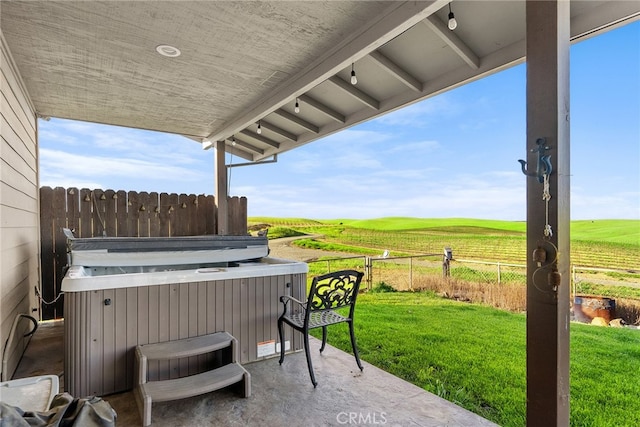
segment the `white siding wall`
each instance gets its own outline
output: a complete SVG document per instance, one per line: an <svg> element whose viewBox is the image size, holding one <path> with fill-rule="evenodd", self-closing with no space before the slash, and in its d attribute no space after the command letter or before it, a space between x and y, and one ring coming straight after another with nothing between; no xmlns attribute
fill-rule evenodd
<svg viewBox="0 0 640 427"><path fill-rule="evenodd" d="M0 33L0 193L0 353L8 338L10 330L16 315L23 313L39 319L39 312L32 312L32 308L39 308L33 289L39 285L39 257L40 247L39 224L39 191L37 145L37 120L34 108L9 51L4 36ZM21 338L14 341L12 348L6 348L7 368L2 374L7 379L11 377L28 341ZM21 337L31 326L27 319L22 319L19 325L17 337Z"/></svg>

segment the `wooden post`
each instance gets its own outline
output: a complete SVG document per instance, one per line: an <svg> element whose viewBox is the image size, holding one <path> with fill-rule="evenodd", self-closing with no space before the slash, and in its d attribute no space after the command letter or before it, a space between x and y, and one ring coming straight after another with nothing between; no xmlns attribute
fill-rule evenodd
<svg viewBox="0 0 640 427"><path fill-rule="evenodd" d="M526 4L527 112L527 260L527 426L569 426L569 227L570 223L569 142L569 39L570 9L569 2L560 0L538 1L528 0ZM553 169L549 177L549 191L551 198L548 203L543 200L544 186L535 174L539 158L539 138L545 138L545 145L551 148L546 152ZM548 258L539 266L531 254L541 246ZM553 286L556 280L547 276L555 265L562 278L558 286ZM547 224L551 226L552 236L545 236L544 229Z"/></svg>
<svg viewBox="0 0 640 427"><path fill-rule="evenodd" d="M228 197L227 170L225 160L226 152L225 141L219 141L216 143L215 160L215 197L217 216L217 235L226 235L229 233L228 222Z"/></svg>
<svg viewBox="0 0 640 427"><path fill-rule="evenodd" d="M409 289L412 290L413 290L413 258L411 255L410 259L409 274Z"/></svg>

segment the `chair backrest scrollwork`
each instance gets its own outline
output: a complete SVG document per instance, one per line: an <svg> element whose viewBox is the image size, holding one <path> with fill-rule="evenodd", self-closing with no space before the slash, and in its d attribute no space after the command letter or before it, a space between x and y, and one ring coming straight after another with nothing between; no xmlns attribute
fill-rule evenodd
<svg viewBox="0 0 640 427"><path fill-rule="evenodd" d="M309 294L307 305L308 311L317 311L332 310L349 306L354 307L363 275L363 273L353 270L342 270L314 277Z"/></svg>

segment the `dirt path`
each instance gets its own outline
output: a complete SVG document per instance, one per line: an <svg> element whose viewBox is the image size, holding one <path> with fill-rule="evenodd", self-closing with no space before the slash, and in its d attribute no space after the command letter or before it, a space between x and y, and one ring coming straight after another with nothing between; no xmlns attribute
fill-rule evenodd
<svg viewBox="0 0 640 427"><path fill-rule="evenodd" d="M314 260L321 257L335 257L337 258L346 256L345 253L325 251L324 250L300 248L290 243L296 240L306 238L317 238L322 236L320 235L304 235L306 236L290 237L269 240L270 257L272 257L306 262Z"/></svg>

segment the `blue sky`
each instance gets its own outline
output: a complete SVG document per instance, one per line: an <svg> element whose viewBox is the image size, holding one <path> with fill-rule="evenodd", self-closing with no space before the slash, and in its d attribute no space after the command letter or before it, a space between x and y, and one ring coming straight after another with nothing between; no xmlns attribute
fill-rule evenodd
<svg viewBox="0 0 640 427"><path fill-rule="evenodd" d="M405 216L427 218L461 217L509 220L524 220L526 216L526 183L517 160L526 158L525 65L520 65L283 154L272 164L232 168L230 174L230 194L248 197L249 216L301 217L318 219ZM640 219L640 21L571 46L571 219ZM52 186L197 194L214 194L213 150L203 151L198 143L180 136L51 118L50 122L39 120L40 160L40 182L42 186ZM244 163L245 159L229 157L226 163Z"/></svg>

